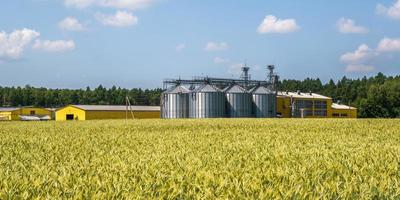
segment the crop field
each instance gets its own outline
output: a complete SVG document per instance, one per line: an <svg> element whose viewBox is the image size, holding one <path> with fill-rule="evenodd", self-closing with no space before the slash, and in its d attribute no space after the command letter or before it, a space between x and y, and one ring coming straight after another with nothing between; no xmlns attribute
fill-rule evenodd
<svg viewBox="0 0 400 200"><path fill-rule="evenodd" d="M316 199L400 199L400 120L346 120L324 119L319 120L283 119L211 119L209 120L158 120L61 122L8 122L0 123L0 199L56 199L60 198L75 199L89 198L94 199L268 199Z"/></svg>

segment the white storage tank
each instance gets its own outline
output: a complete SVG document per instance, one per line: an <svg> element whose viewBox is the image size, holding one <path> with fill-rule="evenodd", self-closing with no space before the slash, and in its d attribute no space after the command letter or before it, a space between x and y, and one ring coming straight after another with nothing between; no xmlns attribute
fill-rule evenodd
<svg viewBox="0 0 400 200"><path fill-rule="evenodd" d="M221 118L225 117L225 95L221 90L214 86L210 84L204 84L189 93L189 118Z"/></svg>
<svg viewBox="0 0 400 200"><path fill-rule="evenodd" d="M245 118L252 117L252 95L242 87L238 85L234 84L234 85L230 86L225 89L224 90L226 97L226 105L227 117L236 118Z"/></svg>
<svg viewBox="0 0 400 200"><path fill-rule="evenodd" d="M189 94L190 90L189 90L183 86L179 85L169 89L162 94L161 107L161 117L166 119L187 118L189 117Z"/></svg>
<svg viewBox="0 0 400 200"><path fill-rule="evenodd" d="M260 118L272 118L276 117L276 96L275 92L263 86L257 86L251 90L253 105L253 113L255 117Z"/></svg>

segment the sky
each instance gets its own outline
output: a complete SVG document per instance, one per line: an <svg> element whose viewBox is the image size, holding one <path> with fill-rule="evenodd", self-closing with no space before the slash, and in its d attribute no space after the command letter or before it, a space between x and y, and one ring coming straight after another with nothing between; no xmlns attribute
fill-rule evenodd
<svg viewBox="0 0 400 200"><path fill-rule="evenodd" d="M101 84L107 87L114 85L129 88L151 88L162 87L162 81L167 78L184 78L189 79L195 76L207 76L229 78L239 78L241 68L246 64L251 68L252 79L262 80L266 78L266 66L273 63L281 79L292 79L319 78L325 82L331 79L337 80L344 76L355 78L374 75L380 72L389 75L400 75L400 0L346 0L326 1L304 0L300 1L288 0L200 0L21 0L5 0L0 3L0 86L23 86L27 84L38 87L61 88L83 88L87 86L95 87Z"/></svg>

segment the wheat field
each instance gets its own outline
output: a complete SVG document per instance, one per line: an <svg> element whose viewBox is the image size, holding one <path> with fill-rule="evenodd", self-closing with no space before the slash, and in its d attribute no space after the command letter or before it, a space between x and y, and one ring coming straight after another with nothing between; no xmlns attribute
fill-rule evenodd
<svg viewBox="0 0 400 200"><path fill-rule="evenodd" d="M8 122L0 123L0 199L190 199L372 199L400 199L400 120L356 120L322 119L309 120L293 119L210 119L208 120L148 120L126 121L44 122Z"/></svg>

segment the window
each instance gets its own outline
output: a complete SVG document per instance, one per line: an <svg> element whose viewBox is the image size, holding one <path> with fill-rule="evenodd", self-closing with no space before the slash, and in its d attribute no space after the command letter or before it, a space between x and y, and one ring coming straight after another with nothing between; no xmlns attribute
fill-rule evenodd
<svg viewBox="0 0 400 200"><path fill-rule="evenodd" d="M312 110L304 110L304 116L313 116L313 114Z"/></svg>
<svg viewBox="0 0 400 200"><path fill-rule="evenodd" d="M327 111L325 110L315 110L314 113L315 116L324 117L328 116L327 115Z"/></svg>
<svg viewBox="0 0 400 200"><path fill-rule="evenodd" d="M31 110L33 111L30 111L30 115L35 115L35 111Z"/></svg>
<svg viewBox="0 0 400 200"><path fill-rule="evenodd" d="M333 113L332 116L335 117L339 117L340 116L339 113Z"/></svg>
<svg viewBox="0 0 400 200"><path fill-rule="evenodd" d="M325 109L326 111L327 107L327 102L325 101L316 101L314 102L315 106L314 104L315 109Z"/></svg>
<svg viewBox="0 0 400 200"><path fill-rule="evenodd" d="M342 112L341 117L348 117L348 114L347 113L343 113Z"/></svg>

